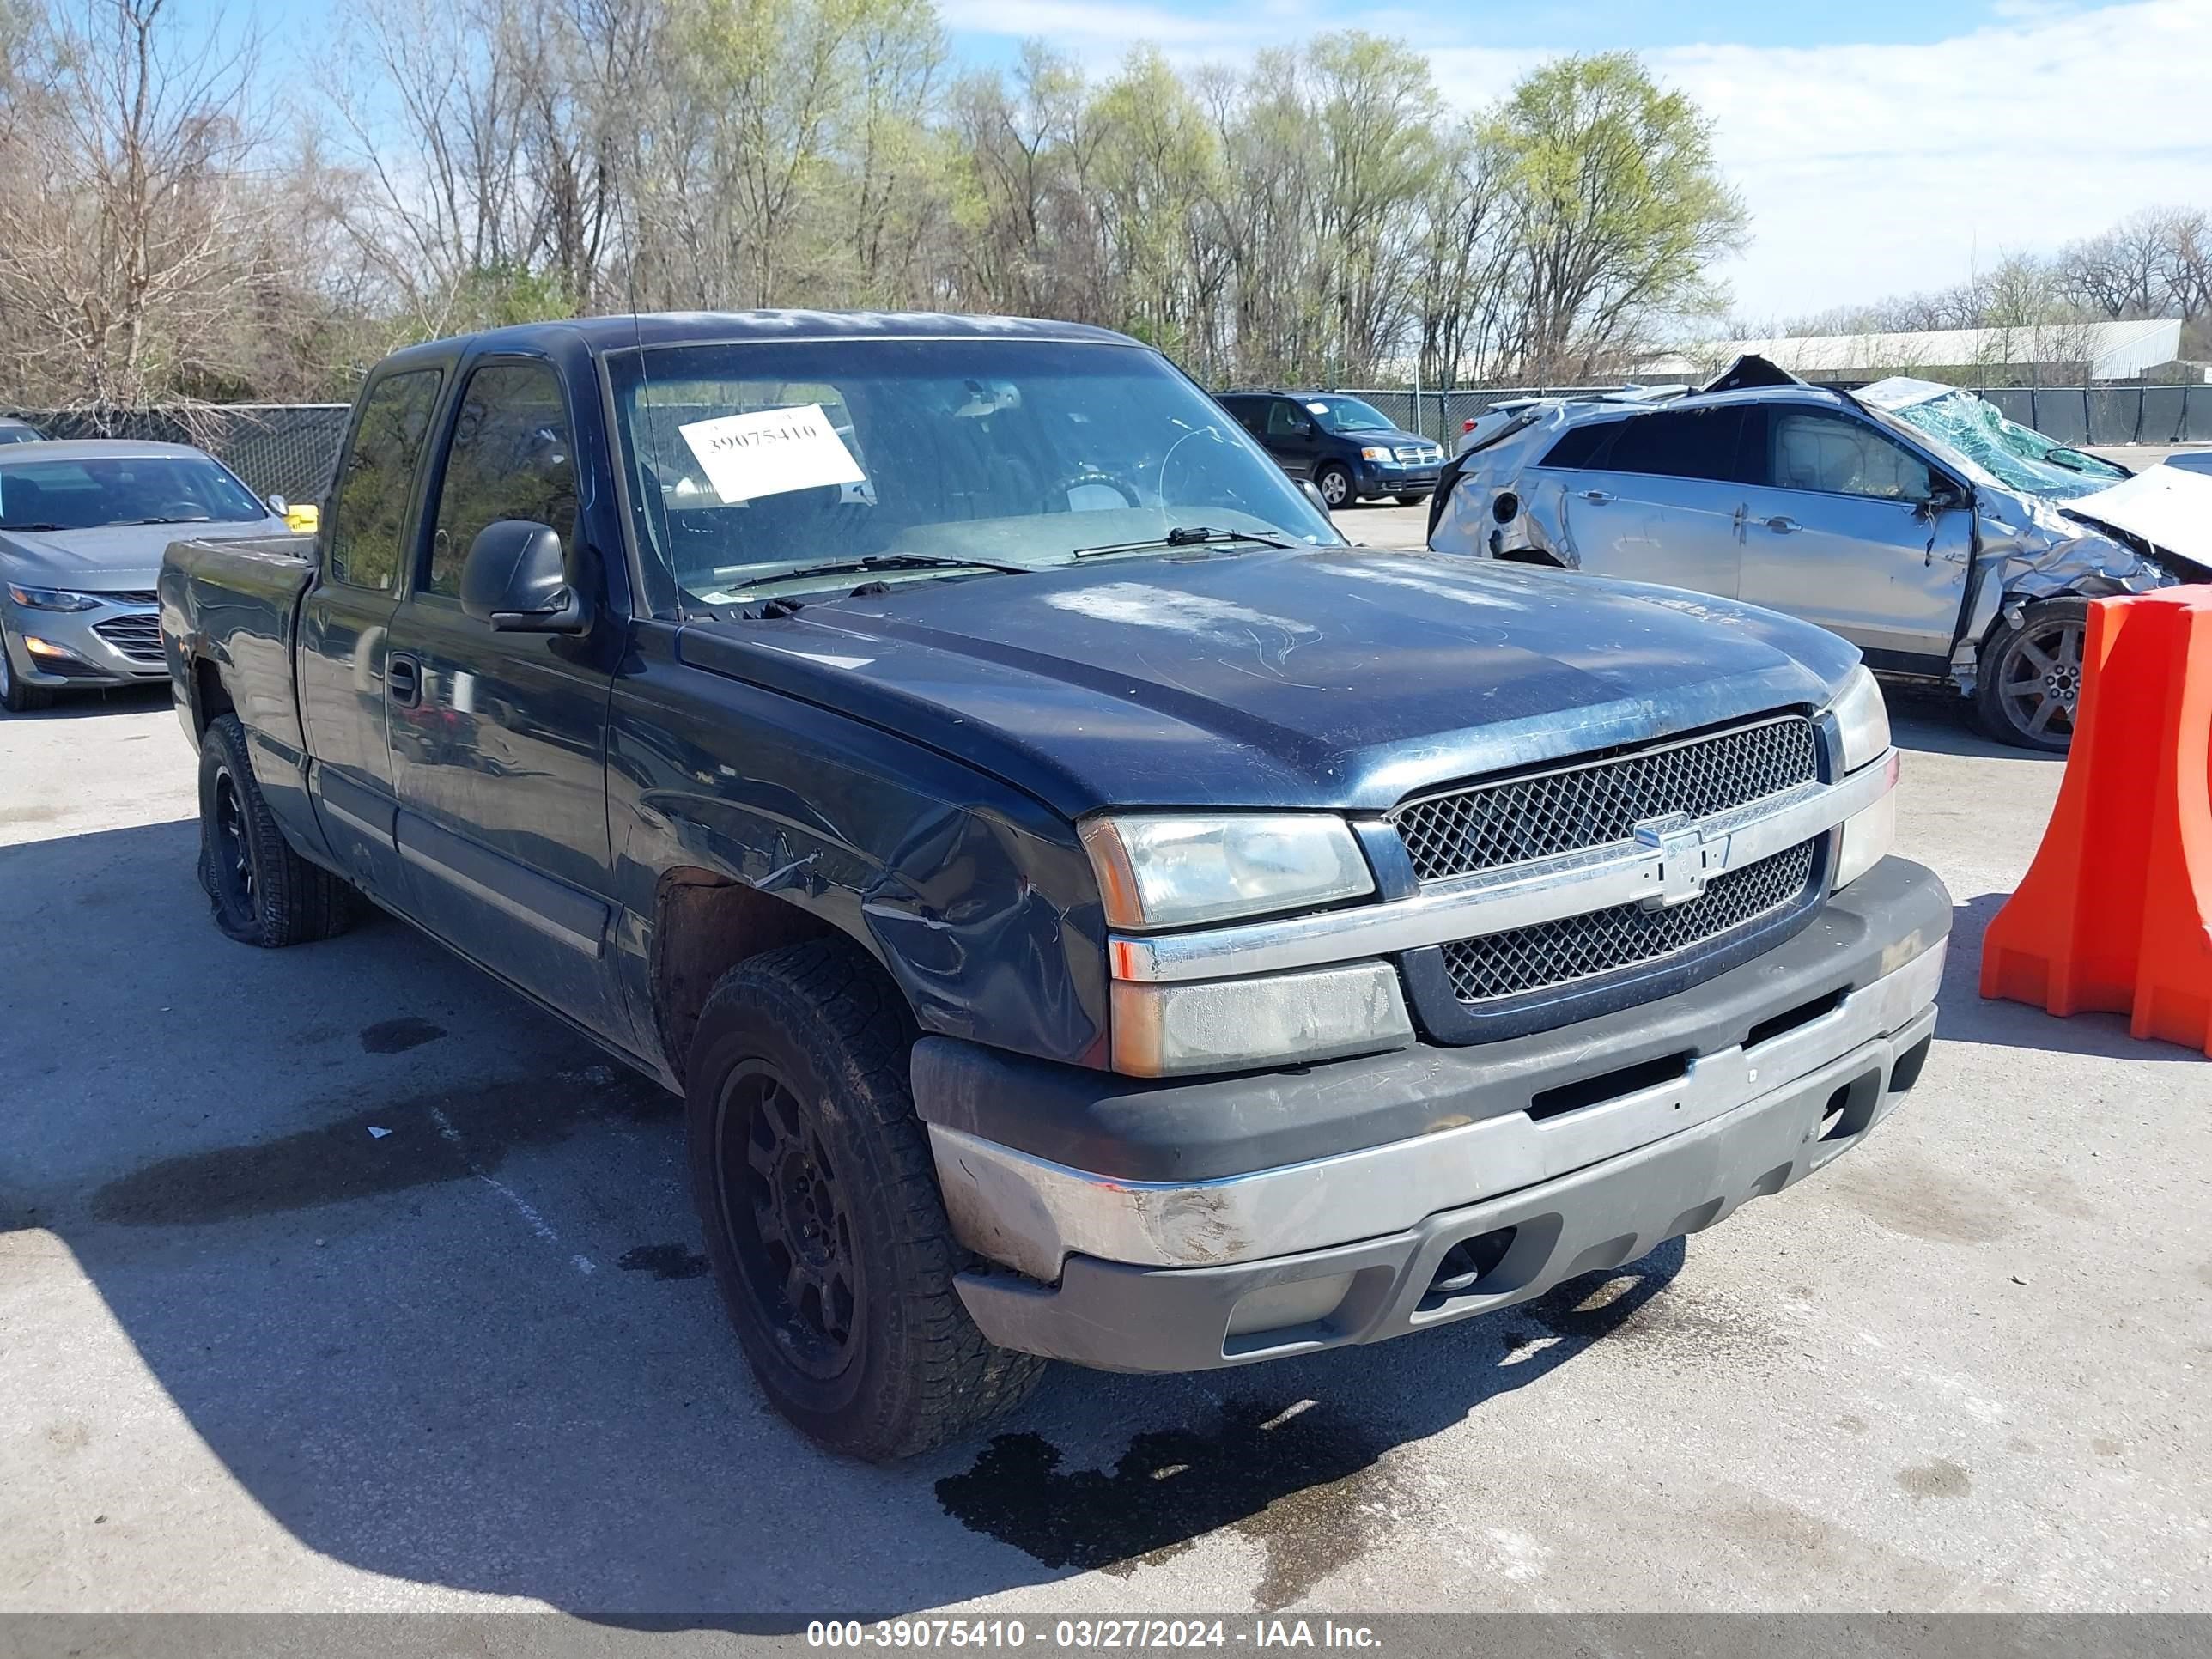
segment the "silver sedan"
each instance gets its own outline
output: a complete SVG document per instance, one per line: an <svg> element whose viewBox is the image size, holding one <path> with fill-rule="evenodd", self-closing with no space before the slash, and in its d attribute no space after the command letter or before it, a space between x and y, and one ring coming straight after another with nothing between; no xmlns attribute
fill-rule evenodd
<svg viewBox="0 0 2212 1659"><path fill-rule="evenodd" d="M29 441L0 448L0 706L15 714L44 706L58 691L166 679L155 589L164 550L177 538L203 533L249 536L286 534L285 521L236 477L206 453L187 446L108 440Z"/></svg>

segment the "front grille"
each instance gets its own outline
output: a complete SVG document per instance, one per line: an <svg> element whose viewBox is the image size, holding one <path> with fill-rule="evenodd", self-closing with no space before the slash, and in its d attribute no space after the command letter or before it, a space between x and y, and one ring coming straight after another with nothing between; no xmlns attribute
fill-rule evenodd
<svg viewBox="0 0 2212 1659"><path fill-rule="evenodd" d="M1442 459L1442 449L1432 446L1411 446L1396 448L1395 458L1401 464L1440 463Z"/></svg>
<svg viewBox="0 0 2212 1659"><path fill-rule="evenodd" d="M105 601L119 605L154 605L159 602L159 593L153 591L116 591L98 592L97 596Z"/></svg>
<svg viewBox="0 0 2212 1659"><path fill-rule="evenodd" d="M1803 896L1815 871L1817 838L1712 879L1699 897L1669 908L1647 909L1632 903L1446 945L1442 951L1455 996L1463 1004L1480 1004L1654 963L1701 945L1785 908Z"/></svg>
<svg viewBox="0 0 2212 1659"><path fill-rule="evenodd" d="M1408 802L1391 815L1419 880L1428 882L1629 840L1638 823L1679 811L1698 817L1732 809L1816 779L1814 727L1804 716L1792 715L1605 759Z"/></svg>
<svg viewBox="0 0 2212 1659"><path fill-rule="evenodd" d="M119 617L96 623L94 631L133 661L154 665L163 662L159 617L151 615Z"/></svg>

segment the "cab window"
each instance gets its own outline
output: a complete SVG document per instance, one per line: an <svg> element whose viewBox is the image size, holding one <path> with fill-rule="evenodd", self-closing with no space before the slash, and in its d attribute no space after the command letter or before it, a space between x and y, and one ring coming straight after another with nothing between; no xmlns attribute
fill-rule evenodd
<svg viewBox="0 0 2212 1659"><path fill-rule="evenodd" d="M434 530L422 592L458 598L462 566L477 536L491 523L510 520L547 524L567 543L575 532L577 480L568 419L558 377L547 363L490 363L472 372L462 393L440 486Z"/></svg>
<svg viewBox="0 0 2212 1659"><path fill-rule="evenodd" d="M332 491L331 517L327 528L327 573L331 580L382 592L394 586L415 476L438 396L442 374L434 368L392 374L370 388L364 396L343 475Z"/></svg>

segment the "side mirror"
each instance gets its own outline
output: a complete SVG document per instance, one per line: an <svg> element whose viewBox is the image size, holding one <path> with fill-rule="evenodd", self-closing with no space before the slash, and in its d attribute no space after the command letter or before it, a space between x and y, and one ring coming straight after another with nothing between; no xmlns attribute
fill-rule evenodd
<svg viewBox="0 0 2212 1659"><path fill-rule="evenodd" d="M464 613L498 631L573 634L584 632L590 624L589 607L572 575L560 536L547 525L526 520L501 520L487 526L474 539L464 563L459 592Z"/></svg>
<svg viewBox="0 0 2212 1659"><path fill-rule="evenodd" d="M272 494L265 498L265 504L274 516L285 519L289 510L289 503L283 495Z"/></svg>
<svg viewBox="0 0 2212 1659"><path fill-rule="evenodd" d="M1333 519L1328 502L1313 480L1309 477L1297 480L1298 488L1309 501L1327 518Z"/></svg>
<svg viewBox="0 0 2212 1659"><path fill-rule="evenodd" d="M1949 510L1967 505L1967 493L1949 478L1937 477L1932 483L1926 505L1930 513Z"/></svg>

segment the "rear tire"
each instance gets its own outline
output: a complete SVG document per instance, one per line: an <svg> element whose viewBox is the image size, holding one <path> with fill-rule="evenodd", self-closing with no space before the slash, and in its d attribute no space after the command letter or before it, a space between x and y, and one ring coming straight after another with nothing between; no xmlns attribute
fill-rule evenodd
<svg viewBox="0 0 2212 1659"><path fill-rule="evenodd" d="M24 714L46 708L52 702L53 695L50 689L25 683L16 671L10 655L4 629L0 629L0 707L11 714Z"/></svg>
<svg viewBox="0 0 2212 1659"><path fill-rule="evenodd" d="M1981 722L1990 736L2014 745L2057 752L2070 747L2079 697L2089 601L2070 595L2028 605L2018 629L2003 621L1993 630L1980 657L1976 706Z"/></svg>
<svg viewBox="0 0 2212 1659"><path fill-rule="evenodd" d="M202 739L199 776L202 837L199 872L219 927L230 939L263 948L279 948L332 937L351 926L356 896L345 883L293 852L270 811L252 770L246 734L235 714L226 714L211 722Z"/></svg>
<svg viewBox="0 0 2212 1659"><path fill-rule="evenodd" d="M707 1253L740 1343L769 1403L826 1449L878 1462L908 1456L963 1439L1021 1402L1043 1372L1043 1360L991 1346L971 1321L952 1281L974 1259L954 1240L908 1082L912 1033L902 1002L866 957L843 939L812 939L751 957L722 976L702 1009L686 1069L689 1154Z"/></svg>
<svg viewBox="0 0 2212 1659"><path fill-rule="evenodd" d="M1418 506L1428 500L1428 491L1412 494L1401 494L1394 498L1399 506L1409 507Z"/></svg>

